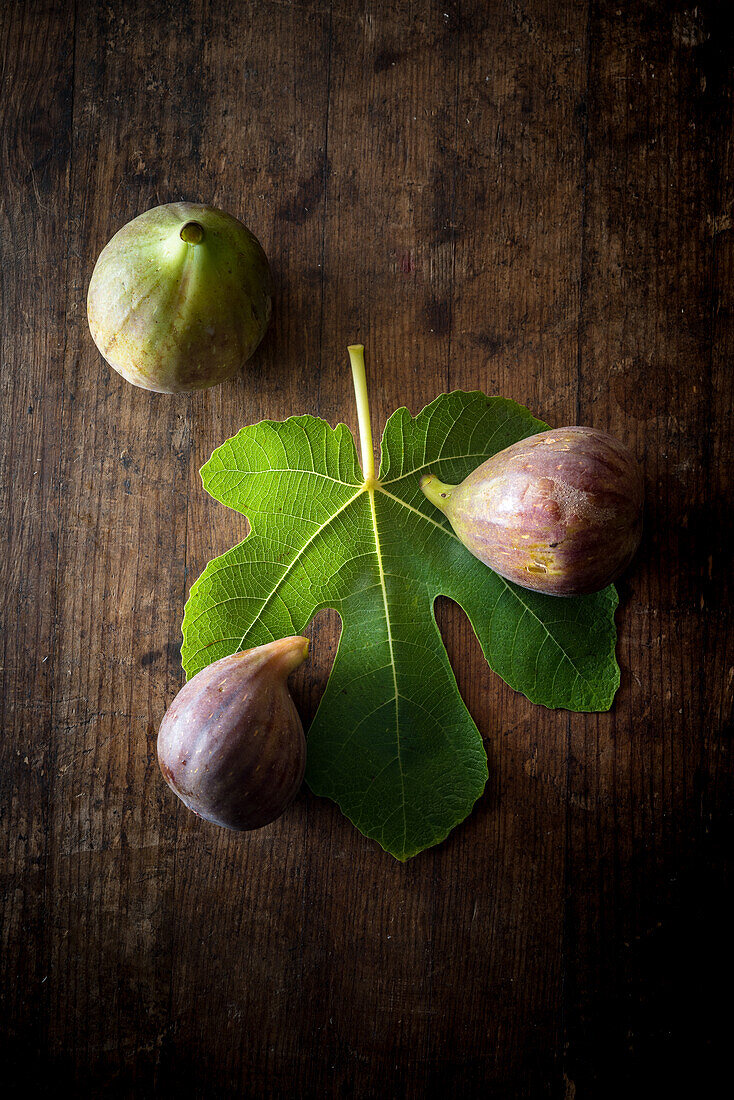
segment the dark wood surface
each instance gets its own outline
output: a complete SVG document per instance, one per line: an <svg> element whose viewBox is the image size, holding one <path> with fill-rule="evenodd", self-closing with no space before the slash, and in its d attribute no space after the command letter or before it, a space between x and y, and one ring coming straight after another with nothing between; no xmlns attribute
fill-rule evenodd
<svg viewBox="0 0 734 1100"><path fill-rule="evenodd" d="M729 1038L732 817L731 436L734 285L733 44L725 1L569 0L296 0L84 3L0 2L0 337L3 650L0 761L0 1051L8 1096L57 1092L67 1083L77 1096L314 1097L586 1097L723 1095L710 1085ZM376 424L402 403L414 412L447 388L477 388L515 398L553 424L584 423L615 432L644 463L648 500L644 546L622 585L618 625L622 686L611 714L582 716L535 707L488 671L464 614L444 601L439 620L463 694L485 738L491 773L484 799L444 844L401 866L357 832L332 804L304 792L282 820L249 836L205 826L178 805L157 772L154 740L163 711L182 682L179 626L188 589L209 559L243 536L246 523L203 493L197 471L213 447L247 423L307 411L357 427L344 348L357 339L366 343ZM276 273L277 305L271 332L241 379L193 397L156 396L131 387L103 364L86 329L85 294L96 256L115 230L150 205L184 198L215 203L244 220L262 240ZM293 683L305 719L312 717L334 656L338 619L325 613L313 627L313 659Z"/></svg>

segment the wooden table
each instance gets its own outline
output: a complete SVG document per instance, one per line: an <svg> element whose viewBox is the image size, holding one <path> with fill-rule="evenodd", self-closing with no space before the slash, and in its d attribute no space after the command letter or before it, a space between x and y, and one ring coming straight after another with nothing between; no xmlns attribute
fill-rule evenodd
<svg viewBox="0 0 734 1100"><path fill-rule="evenodd" d="M706 1081L724 1052L731 934L726 892L732 847L731 425L734 294L732 50L726 3L649 0L460 0L65 3L2 3L0 262L3 540L1 1020L4 1084L12 1097L73 1086L75 1096L316 1097L588 1097L716 1095ZM443 844L402 866L357 832L331 803L304 793L274 825L244 837L206 826L184 810L161 781L154 752L158 722L182 681L179 626L188 589L208 560L245 535L245 521L204 494L197 471L214 447L245 424L307 411L357 427L345 346L359 339L367 348L375 424L403 403L414 413L443 390L477 388L515 398L552 424L589 423L622 438L644 463L648 500L644 547L620 587L619 640L622 686L611 714L579 715L536 708L489 672L462 611L445 601L437 610L460 689L485 739L491 778L474 815ZM86 328L85 295L95 258L114 230L152 205L183 198L211 202L242 218L262 240L275 269L277 307L271 331L242 378L192 397L152 395L123 382L98 356ZM337 616L327 612L312 626L313 659L293 683L305 719L312 717L335 653Z"/></svg>

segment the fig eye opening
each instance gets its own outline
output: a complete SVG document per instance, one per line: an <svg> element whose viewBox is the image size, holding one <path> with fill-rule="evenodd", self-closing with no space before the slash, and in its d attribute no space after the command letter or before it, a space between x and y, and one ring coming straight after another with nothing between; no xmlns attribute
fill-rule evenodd
<svg viewBox="0 0 734 1100"><path fill-rule="evenodd" d="M182 228L180 232L181 239L190 244L195 245L201 242L204 236L204 228L197 222L193 221L185 224Z"/></svg>

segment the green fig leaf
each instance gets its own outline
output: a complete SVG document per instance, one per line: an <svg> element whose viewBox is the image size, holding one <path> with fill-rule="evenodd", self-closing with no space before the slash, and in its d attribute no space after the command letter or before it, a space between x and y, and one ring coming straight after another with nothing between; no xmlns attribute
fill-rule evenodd
<svg viewBox="0 0 734 1100"><path fill-rule="evenodd" d="M420 476L429 469L445 482L458 483L491 454L548 427L514 402L476 392L441 395L414 418L404 407L393 413L384 429L379 480L365 483L351 432L308 415L247 426L217 449L202 470L204 486L215 499L247 516L252 529L243 542L210 563L191 589L183 624L183 662L189 677L219 657L302 631L320 610L334 607L343 621L340 644L323 698L308 734L307 780L314 793L332 798L357 828L401 861L442 840L471 810L487 780L487 761L480 734L463 703L433 614L436 596L445 595L464 607L491 668L536 704L579 711L608 710L619 683L614 619L617 597L613 587L591 596L563 599L529 592L504 580L472 556L420 490Z"/></svg>

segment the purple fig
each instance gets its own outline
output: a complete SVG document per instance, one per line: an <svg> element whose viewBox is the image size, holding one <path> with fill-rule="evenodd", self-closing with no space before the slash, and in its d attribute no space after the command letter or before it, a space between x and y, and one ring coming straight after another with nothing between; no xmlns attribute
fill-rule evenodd
<svg viewBox="0 0 734 1100"><path fill-rule="evenodd" d="M598 591L613 581L628 565L639 545L642 527L643 485L641 470L630 451L610 435L592 428L572 426L537 434L524 439L491 457L457 486L442 484L432 473L420 479L424 495L446 515L459 539L469 551L499 574L520 586L553 595L570 596Z"/></svg>
<svg viewBox="0 0 734 1100"><path fill-rule="evenodd" d="M309 643L305 637L292 636L217 660L199 672L180 690L164 716L158 735L158 759L164 779L188 808L206 820L234 830L247 830L261 827L277 818L294 798L302 783L306 764L306 745L301 720L288 690L287 678L307 657Z"/></svg>

